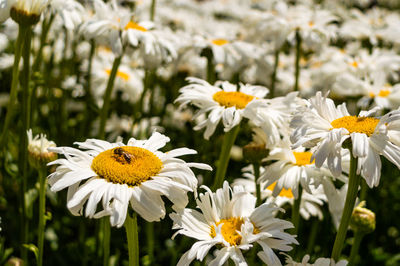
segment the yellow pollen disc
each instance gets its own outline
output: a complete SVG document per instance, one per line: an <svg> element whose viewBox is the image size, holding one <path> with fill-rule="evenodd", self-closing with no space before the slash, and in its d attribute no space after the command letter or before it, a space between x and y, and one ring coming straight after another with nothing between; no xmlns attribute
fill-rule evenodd
<svg viewBox="0 0 400 266"><path fill-rule="evenodd" d="M215 39L211 41L213 44L220 46L227 44L229 41L224 39Z"/></svg>
<svg viewBox="0 0 400 266"><path fill-rule="evenodd" d="M352 61L354 62L350 63L350 65L356 68L358 67L358 62L356 61Z"/></svg>
<svg viewBox="0 0 400 266"><path fill-rule="evenodd" d="M309 21L308 23L309 27L311 27L315 25L313 21Z"/></svg>
<svg viewBox="0 0 400 266"><path fill-rule="evenodd" d="M332 127L335 128L343 128L347 129L350 133L356 132L359 133L363 133L369 136L373 134L378 123L379 123L379 119L370 117L343 116L345 117L339 118L331 122Z"/></svg>
<svg viewBox="0 0 400 266"><path fill-rule="evenodd" d="M293 152L294 157L295 155L296 162L295 164L299 166L311 164L315 163L314 162L314 160L311 162L312 153L310 152Z"/></svg>
<svg viewBox="0 0 400 266"><path fill-rule="evenodd" d="M390 95L391 91L387 89L382 89L382 91L381 89L378 95L378 96L383 97L388 97L386 96Z"/></svg>
<svg viewBox="0 0 400 266"><path fill-rule="evenodd" d="M130 78L129 74L125 73L127 72L119 71L118 69L116 76L117 74L117 78L118 77L125 80L126 81L128 81ZM106 69L108 70L105 70L108 75L112 74L111 73L111 69Z"/></svg>
<svg viewBox="0 0 400 266"><path fill-rule="evenodd" d="M147 30L147 29L143 27L138 24L131 21L129 21L125 27L124 29L126 30L131 29L138 30L144 32L148 31Z"/></svg>
<svg viewBox="0 0 400 266"><path fill-rule="evenodd" d="M240 217L233 217L226 219L222 219L218 222L216 224L217 226L221 224L223 224L221 228L221 232L225 241L235 246L240 245L242 237L237 231L241 232L241 227L244 222L244 220ZM214 238L216 235L215 227L211 225L211 229L210 236ZM257 234L260 232L254 225L253 234Z"/></svg>
<svg viewBox="0 0 400 266"><path fill-rule="evenodd" d="M244 109L247 105L248 103L254 99L254 96L248 95L244 93L240 92L231 92L219 91L213 95L213 100L217 102L222 106L229 108L230 107L235 107L238 109Z"/></svg>
<svg viewBox="0 0 400 266"><path fill-rule="evenodd" d="M291 190L292 189L288 189L282 188L282 189L278 196L283 197L290 198L294 198L294 196ZM269 187L268 185L267 190L273 191L276 185L276 182L272 183Z"/></svg>
<svg viewBox="0 0 400 266"><path fill-rule="evenodd" d="M125 146L111 149L102 152L93 159L91 166L92 170L100 177L105 179L108 181L113 183L126 184L130 186L137 186L150 179L161 171L163 164L159 158L151 152L146 149L138 147Z"/></svg>

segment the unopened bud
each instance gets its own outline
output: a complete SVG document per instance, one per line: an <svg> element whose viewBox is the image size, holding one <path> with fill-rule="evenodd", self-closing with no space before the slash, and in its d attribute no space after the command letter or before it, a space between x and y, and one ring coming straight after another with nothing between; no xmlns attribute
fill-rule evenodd
<svg viewBox="0 0 400 266"><path fill-rule="evenodd" d="M353 211L350 223L350 225L353 231L356 231L361 232L366 234L370 233L374 231L376 226L375 213L365 208L364 209L365 203L365 201L362 201Z"/></svg>
<svg viewBox="0 0 400 266"><path fill-rule="evenodd" d="M56 147L56 144L52 141L47 140L45 135L41 134L41 136L37 135L33 138L31 129L30 131L29 129L27 133L28 137L28 149L29 161L33 167L37 168L37 169L44 166L48 163L56 159L57 159L57 154L53 152L48 151L49 146L50 147Z"/></svg>
<svg viewBox="0 0 400 266"><path fill-rule="evenodd" d="M245 159L251 163L257 163L261 162L261 160L268 156L270 150L266 149L265 144L261 144L251 143L243 147L243 155Z"/></svg>

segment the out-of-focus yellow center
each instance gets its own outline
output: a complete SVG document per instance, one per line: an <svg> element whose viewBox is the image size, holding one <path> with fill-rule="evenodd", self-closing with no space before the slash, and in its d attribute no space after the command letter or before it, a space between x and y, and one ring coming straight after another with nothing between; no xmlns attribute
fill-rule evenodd
<svg viewBox="0 0 400 266"><path fill-rule="evenodd" d="M229 41L225 39L215 39L211 41L213 44L220 46L224 45L228 43L229 43Z"/></svg>
<svg viewBox="0 0 400 266"><path fill-rule="evenodd" d="M311 162L312 153L310 152L293 152L294 157L295 155L296 162L295 164L299 166L307 165L309 164L313 164L314 162L314 160Z"/></svg>
<svg viewBox="0 0 400 266"><path fill-rule="evenodd" d="M141 183L146 181L160 172L163 166L162 162L155 154L144 148L127 146L123 146L107 150L102 152L93 159L91 166L92 170L100 177L105 179L108 181L113 183L126 184L130 186L139 186Z"/></svg>
<svg viewBox="0 0 400 266"><path fill-rule="evenodd" d="M130 75L125 72L121 71L118 70L116 75L118 75L116 76L126 81L128 81L130 79ZM108 75L112 74L111 73L111 69L107 69L105 70Z"/></svg>
<svg viewBox="0 0 400 266"><path fill-rule="evenodd" d="M294 196L291 190L292 189L288 189L282 188L282 189L279 194L278 196L283 197L290 198L294 198ZM268 185L267 190L273 191L276 185L276 182L272 183L269 187Z"/></svg>
<svg viewBox="0 0 400 266"><path fill-rule="evenodd" d="M217 102L222 106L229 108L230 107L235 107L238 109L244 109L247 105L248 103L254 99L254 96L248 95L244 93L240 92L231 92L219 91L213 95L213 100Z"/></svg>
<svg viewBox="0 0 400 266"><path fill-rule="evenodd" d="M343 116L345 117L343 117L339 118L331 122L332 127L335 128L343 128L347 129L350 133L356 132L357 133L363 133L369 136L373 134L378 123L379 123L379 119L370 117Z"/></svg>
<svg viewBox="0 0 400 266"><path fill-rule="evenodd" d="M309 27L312 27L316 24L312 21L309 21L308 23Z"/></svg>
<svg viewBox="0 0 400 266"><path fill-rule="evenodd" d="M237 231L241 232L241 227L244 222L243 218L239 217L232 217L227 219L221 219L218 223L217 221L216 226L223 224L221 228L221 232L224 239L226 241L232 245L236 246L240 245L242 237ZM211 225L211 229L210 236L214 238L216 235L215 227ZM257 234L260 232L254 225L253 234Z"/></svg>
<svg viewBox="0 0 400 266"><path fill-rule="evenodd" d="M382 97L386 97L390 95L391 94L391 90L387 89L383 89L379 91L378 95L374 94L376 93L370 92L369 94L370 98L373 98L377 96Z"/></svg>
<svg viewBox="0 0 400 266"><path fill-rule="evenodd" d="M137 30L139 31L146 32L147 30L147 29L134 22L130 21L129 21L125 27L124 29L126 30L131 29Z"/></svg>
<svg viewBox="0 0 400 266"><path fill-rule="evenodd" d="M350 63L351 66L355 68L359 67L358 66L358 62L356 61L354 61Z"/></svg>

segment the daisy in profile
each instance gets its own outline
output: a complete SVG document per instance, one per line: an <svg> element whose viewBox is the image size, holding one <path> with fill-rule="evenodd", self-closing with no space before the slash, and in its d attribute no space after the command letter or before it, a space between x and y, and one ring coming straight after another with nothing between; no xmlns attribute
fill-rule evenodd
<svg viewBox="0 0 400 266"><path fill-rule="evenodd" d="M178 266L189 265L194 259L203 260L211 248L215 246L222 247L216 251L217 256L211 261L209 265L222 265L230 258L234 261L236 265L248 265L241 251L252 249L257 242L261 247L263 251L258 252L258 257L269 266L282 264L273 249L284 251L289 251L293 248L288 245L298 243L292 235L284 232L285 229L294 227L290 222L275 218L274 215L280 209L271 204L263 204L255 209L256 198L241 187L236 187L232 190L225 180L222 188L218 189L215 193L211 192L207 187L203 187L208 191L204 194L201 194L197 200L197 204L201 212L191 209L185 209L179 212L170 214L171 219L174 221L173 229L178 229L177 234L182 234L199 240L183 255L178 263Z"/></svg>
<svg viewBox="0 0 400 266"><path fill-rule="evenodd" d="M327 197L325 195L322 185L317 188L310 184L309 188L312 193L309 193L303 189L302 193L299 212L303 219L308 220L311 216L318 217L319 221L323 219L323 215L322 211L320 207L327 201ZM266 203L273 203L280 207L281 207L288 203L293 206L295 198L293 193L291 189L287 189L283 188L276 197L273 196L273 192L277 182L272 183L271 185L267 186L267 182L260 182L261 199ZM232 185L233 187L238 186L243 186L247 192L256 195L256 188L254 178L253 166L249 166L242 169L244 171L242 175L245 178L239 178L235 179ZM265 171L265 167L260 167L260 172L262 176Z"/></svg>
<svg viewBox="0 0 400 266"><path fill-rule="evenodd" d="M316 167L312 152L308 151L301 147L296 149L290 149L290 140L282 140L280 145L272 149L269 155L265 160L273 163L267 166L265 170L260 176L259 182L265 182L267 187L274 184L273 195L274 197L278 196L282 189L290 189L293 193L295 198L298 199L300 186L309 193L312 194L311 187L321 182L319 180L326 176L333 177L329 169L324 167L325 166ZM343 181L345 177L339 176Z"/></svg>
<svg viewBox="0 0 400 266"><path fill-rule="evenodd" d="M190 167L211 170L208 165L196 163L187 163L175 157L190 154L195 154L196 151L186 148L175 149L165 153L158 151L171 139L155 131L148 140L138 140L131 138L126 146L122 143L110 143L102 140L90 139L78 144L80 149L67 147L49 148L50 151L64 155L66 159L59 159L49 164L58 166L56 171L49 176L49 183L53 192L68 188L67 208L75 215L82 215L85 208L85 216L92 218L98 218L109 215L111 225L119 227L123 225L127 214L129 204L136 213L149 222L158 221L165 216L165 209L163 200L160 196L166 196L174 205L174 209L183 209L188 202L187 192L197 190L197 180ZM97 212L97 204L102 201L102 210Z"/></svg>
<svg viewBox="0 0 400 266"><path fill-rule="evenodd" d="M288 255L285 261L285 265L288 266L345 266L349 263L345 260L341 260L337 262L334 260L330 258L319 258L313 263L309 263L310 257L308 254L304 256L301 262L297 262L293 260L294 259L289 256Z"/></svg>
<svg viewBox="0 0 400 266"><path fill-rule="evenodd" d="M308 106L299 110L292 120L291 125L295 130L291 137L292 142L295 148L302 145L306 147L313 148L313 154L310 159L315 161L315 165L320 168L325 161L334 176L340 176L342 169L342 147L345 141L351 141L351 155L358 160L357 173L364 177L369 187L378 186L381 173L381 161L380 156L381 154L400 169L400 148L392 138L391 132L396 133L400 130L395 121L400 120L400 110L393 111L379 118L371 116L380 108L375 108L368 111L361 111L358 116L351 116L344 103L336 107L333 101L319 92L312 98L308 102Z"/></svg>
<svg viewBox="0 0 400 266"><path fill-rule="evenodd" d="M195 78L188 78L190 84L180 89L181 95L175 100L181 104L181 107L190 103L201 109L195 114L195 118L205 113L209 113L208 118L199 123L194 129L199 130L205 127L204 138L208 140L214 132L219 122L222 120L225 132L229 131L240 123L243 117L252 118L246 115L246 109L256 108L265 104L264 98L268 92L267 88L261 86L257 86L240 84L238 91L236 85L226 82L217 82L214 86L203 80ZM247 112L252 115L255 112Z"/></svg>

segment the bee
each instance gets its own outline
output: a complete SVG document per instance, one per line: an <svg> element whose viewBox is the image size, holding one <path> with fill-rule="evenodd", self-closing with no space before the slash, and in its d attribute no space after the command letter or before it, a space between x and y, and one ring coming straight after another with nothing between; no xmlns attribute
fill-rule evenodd
<svg viewBox="0 0 400 266"><path fill-rule="evenodd" d="M131 162L131 161L134 157L135 156L125 151L123 148L119 147L117 148L115 148L113 152L117 157L118 158L123 157L123 158L129 165Z"/></svg>

